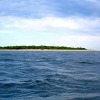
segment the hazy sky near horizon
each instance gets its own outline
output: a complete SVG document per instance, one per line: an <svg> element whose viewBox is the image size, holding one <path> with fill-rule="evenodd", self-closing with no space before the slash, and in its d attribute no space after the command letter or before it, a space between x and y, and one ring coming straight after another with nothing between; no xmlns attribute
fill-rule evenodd
<svg viewBox="0 0 100 100"><path fill-rule="evenodd" d="M100 0L0 0L0 46L17 45L55 45L59 46L64 45L62 46L80 47L84 47L90 49L95 49L100 50Z"/></svg>

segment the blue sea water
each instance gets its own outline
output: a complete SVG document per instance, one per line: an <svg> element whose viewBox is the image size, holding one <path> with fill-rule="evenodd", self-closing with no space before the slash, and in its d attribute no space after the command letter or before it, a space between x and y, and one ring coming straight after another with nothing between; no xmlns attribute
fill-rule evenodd
<svg viewBox="0 0 100 100"><path fill-rule="evenodd" d="M63 52L59 51L55 52L45 51L46 52L40 51L13 51L0 51L0 100L100 100L100 52Z"/></svg>

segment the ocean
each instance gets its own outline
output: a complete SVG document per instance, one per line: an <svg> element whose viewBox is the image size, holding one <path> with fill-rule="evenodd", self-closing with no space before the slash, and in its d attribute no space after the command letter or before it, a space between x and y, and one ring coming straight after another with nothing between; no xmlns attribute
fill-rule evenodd
<svg viewBox="0 0 100 100"><path fill-rule="evenodd" d="M0 100L100 100L100 52L89 52L62 51L14 51L0 51Z"/></svg>

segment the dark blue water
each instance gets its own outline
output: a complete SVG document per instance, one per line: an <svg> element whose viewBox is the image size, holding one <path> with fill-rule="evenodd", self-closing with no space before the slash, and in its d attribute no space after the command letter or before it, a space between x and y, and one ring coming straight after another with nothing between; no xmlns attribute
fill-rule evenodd
<svg viewBox="0 0 100 100"><path fill-rule="evenodd" d="M18 51L20 52L14 51L0 51L0 100L100 100L100 52L47 52L34 52L36 51L32 52Z"/></svg>

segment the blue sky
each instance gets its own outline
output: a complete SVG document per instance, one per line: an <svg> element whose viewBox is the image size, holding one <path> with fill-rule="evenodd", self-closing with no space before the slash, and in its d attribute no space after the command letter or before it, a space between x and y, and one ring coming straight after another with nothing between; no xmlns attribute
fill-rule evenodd
<svg viewBox="0 0 100 100"><path fill-rule="evenodd" d="M95 49L100 50L100 45L99 47L100 39L100 0L0 0L0 46L17 45L52 45L78 47L84 47L90 49Z"/></svg>

